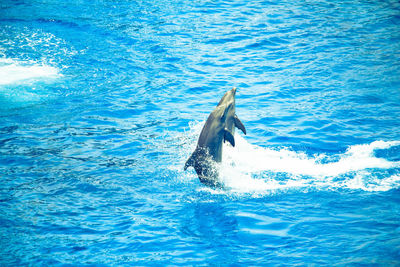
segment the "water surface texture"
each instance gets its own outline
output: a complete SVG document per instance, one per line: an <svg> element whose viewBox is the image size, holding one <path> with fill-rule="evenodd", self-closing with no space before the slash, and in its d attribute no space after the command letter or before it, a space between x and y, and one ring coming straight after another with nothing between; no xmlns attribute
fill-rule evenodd
<svg viewBox="0 0 400 267"><path fill-rule="evenodd" d="M38 266L61 265L223 265L362 265L395 266L400 264L400 5L397 1L174 1L60 1L56 0L20 1L2 0L0 4L0 265L29 265ZM192 168L184 173L183 165L195 146L204 122L225 91L237 86L236 112L248 131L246 137L236 130L236 148L225 145L220 177L225 189L212 189L201 184Z"/></svg>

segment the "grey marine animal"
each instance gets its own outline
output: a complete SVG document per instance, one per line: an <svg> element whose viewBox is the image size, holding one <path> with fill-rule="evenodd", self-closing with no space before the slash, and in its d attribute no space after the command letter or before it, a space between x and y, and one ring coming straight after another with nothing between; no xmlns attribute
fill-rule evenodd
<svg viewBox="0 0 400 267"><path fill-rule="evenodd" d="M233 88L225 93L214 110L210 114L204 125L199 137L196 149L189 158L184 167L184 171L190 166L192 166L198 175L200 181L204 184L211 186L222 186L218 180L218 171L215 164L221 162L222 158L222 152L223 142L228 141L233 146L235 146L234 132L236 126L246 135L246 129L235 113L235 100L236 88Z"/></svg>

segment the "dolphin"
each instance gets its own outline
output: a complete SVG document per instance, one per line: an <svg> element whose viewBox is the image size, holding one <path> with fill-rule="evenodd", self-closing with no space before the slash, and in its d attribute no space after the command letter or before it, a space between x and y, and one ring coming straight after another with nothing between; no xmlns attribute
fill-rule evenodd
<svg viewBox="0 0 400 267"><path fill-rule="evenodd" d="M223 142L228 141L233 146L235 146L234 132L236 127L246 134L246 129L235 113L235 101L236 87L226 92L219 102L215 109L211 112L200 134L196 148L185 164L184 169L185 171L189 166L193 167L198 175L200 181L204 184L212 186L220 186L218 179L218 172L215 163L221 162L222 158L222 150Z"/></svg>

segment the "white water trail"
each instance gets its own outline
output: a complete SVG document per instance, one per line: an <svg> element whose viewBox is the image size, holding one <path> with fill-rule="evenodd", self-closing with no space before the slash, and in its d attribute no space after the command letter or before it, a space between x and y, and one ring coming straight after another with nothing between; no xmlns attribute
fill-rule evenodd
<svg viewBox="0 0 400 267"><path fill-rule="evenodd" d="M311 187L318 188L337 188L360 189L366 191L385 191L400 187L400 174L381 176L380 171L400 168L400 162L395 162L376 157L374 153L377 149L387 149L391 147L400 145L400 141L377 141L367 144L350 146L345 153L331 156L323 155L317 155L309 156L302 152L296 152L285 148L278 150L252 145L237 133L235 136L236 146L224 145L223 162L222 160L220 175L226 186L237 192L257 192L269 190L296 188L307 188Z"/></svg>

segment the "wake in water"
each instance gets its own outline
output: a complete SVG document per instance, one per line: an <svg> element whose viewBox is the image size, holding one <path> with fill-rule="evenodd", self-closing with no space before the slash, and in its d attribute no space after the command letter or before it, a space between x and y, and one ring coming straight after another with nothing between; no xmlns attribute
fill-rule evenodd
<svg viewBox="0 0 400 267"><path fill-rule="evenodd" d="M328 155L322 154L310 156L302 152L293 151L288 148L283 148L278 150L249 144L240 134L235 134L236 147L225 144L223 148L223 159L219 167L220 179L230 191L241 193L264 193L277 190L285 190L297 188L322 190L351 189L370 191L386 191L400 187L400 161L393 161L383 158L377 157L375 152L379 150L388 150L400 146L400 141L376 141L369 144L350 146L345 153L336 155ZM188 138L193 146L203 123L191 124ZM187 158L193 148L187 146L182 156ZM183 157L182 161L187 160Z"/></svg>

